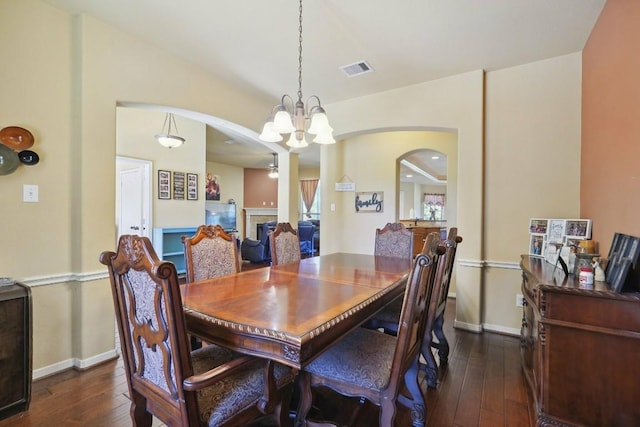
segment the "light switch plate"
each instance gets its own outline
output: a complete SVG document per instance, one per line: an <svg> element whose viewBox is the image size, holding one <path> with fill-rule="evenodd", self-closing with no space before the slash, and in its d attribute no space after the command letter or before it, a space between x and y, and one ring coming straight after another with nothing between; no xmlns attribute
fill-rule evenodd
<svg viewBox="0 0 640 427"><path fill-rule="evenodd" d="M23 187L23 202L38 202L39 200L39 190L38 185L32 185L24 184Z"/></svg>

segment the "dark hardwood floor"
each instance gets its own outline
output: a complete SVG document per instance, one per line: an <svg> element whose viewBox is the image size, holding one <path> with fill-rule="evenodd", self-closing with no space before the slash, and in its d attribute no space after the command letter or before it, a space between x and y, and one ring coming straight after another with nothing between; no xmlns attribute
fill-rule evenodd
<svg viewBox="0 0 640 427"><path fill-rule="evenodd" d="M519 357L519 338L491 333L476 334L452 328L456 300L450 300L447 308L445 333L449 339L451 350L449 365L441 372L441 381L437 389L427 389L425 383L427 410L427 425L437 427L496 426L513 427L529 427L535 425L530 410ZM28 411L0 421L0 427L66 426L119 427L131 426L127 385L122 364L118 361L111 361L84 371L70 370L33 382L32 401ZM340 398L328 390L321 390L317 403L318 409L325 414L346 420L357 404L357 400ZM377 407L366 403L360 412L357 427L367 427L377 425ZM396 426L411 426L408 410L400 407L396 420ZM273 425L266 421L256 423L251 427L264 427ZM164 426L160 421L154 420L153 426Z"/></svg>

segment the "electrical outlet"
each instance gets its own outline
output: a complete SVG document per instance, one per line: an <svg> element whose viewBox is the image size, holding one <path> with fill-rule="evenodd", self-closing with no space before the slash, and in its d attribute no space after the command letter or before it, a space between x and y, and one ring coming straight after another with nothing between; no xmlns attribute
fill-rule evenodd
<svg viewBox="0 0 640 427"><path fill-rule="evenodd" d="M516 297L516 306L519 307L523 307L524 303L524 298L522 294L517 294Z"/></svg>

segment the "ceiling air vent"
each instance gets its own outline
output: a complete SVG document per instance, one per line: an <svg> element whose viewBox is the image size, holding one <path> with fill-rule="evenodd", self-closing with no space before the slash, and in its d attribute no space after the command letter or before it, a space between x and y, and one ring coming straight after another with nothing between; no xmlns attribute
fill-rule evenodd
<svg viewBox="0 0 640 427"><path fill-rule="evenodd" d="M339 67L348 77L353 77L368 73L373 72L373 68L365 61L362 61Z"/></svg>

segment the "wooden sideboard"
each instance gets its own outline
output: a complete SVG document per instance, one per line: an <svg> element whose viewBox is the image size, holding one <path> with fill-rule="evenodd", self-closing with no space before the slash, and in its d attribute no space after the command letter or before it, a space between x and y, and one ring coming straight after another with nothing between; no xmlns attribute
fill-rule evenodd
<svg viewBox="0 0 640 427"><path fill-rule="evenodd" d="M521 261L523 277L522 286L524 301L521 337L522 366L532 395L538 426L610 426L623 427L640 425L640 293L613 293L606 282L597 282L589 287L581 287L574 275L564 276L561 269L554 270L554 266L539 258L523 255Z"/></svg>
<svg viewBox="0 0 640 427"><path fill-rule="evenodd" d="M28 409L31 397L32 361L32 349L31 345L32 335L31 296L30 288L18 283L0 287L0 420Z"/></svg>
<svg viewBox="0 0 640 427"><path fill-rule="evenodd" d="M413 255L414 257L421 252L424 245L424 242L428 234L435 232L440 233L442 240L446 239L446 227L430 227L414 226L410 226L406 228L413 232Z"/></svg>

